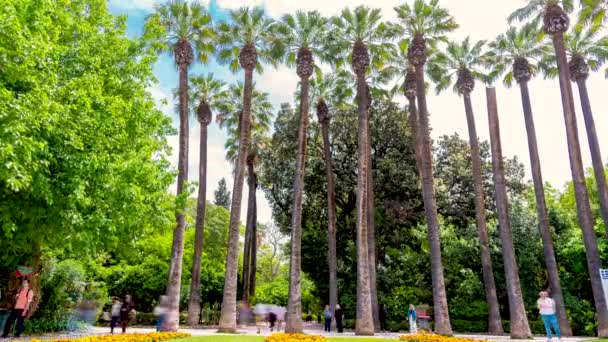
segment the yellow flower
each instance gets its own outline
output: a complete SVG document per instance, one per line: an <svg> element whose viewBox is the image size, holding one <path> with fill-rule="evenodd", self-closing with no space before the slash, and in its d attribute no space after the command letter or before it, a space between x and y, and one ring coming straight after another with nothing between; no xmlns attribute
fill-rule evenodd
<svg viewBox="0 0 608 342"><path fill-rule="evenodd" d="M479 340L464 338L439 335L426 333L421 333L419 334L403 335L398 338L402 341L415 342L487 342L487 340Z"/></svg>
<svg viewBox="0 0 608 342"><path fill-rule="evenodd" d="M157 342L170 340L174 339L190 337L191 335L187 333L171 332L154 332L156 333L142 334L133 334L111 335L90 336L72 339L59 339L53 340L50 342ZM32 341L41 342L40 340L30 340Z"/></svg>
<svg viewBox="0 0 608 342"><path fill-rule="evenodd" d="M316 335L297 334L277 333L279 334L274 334L265 338L265 342L326 342L328 341L325 337Z"/></svg>

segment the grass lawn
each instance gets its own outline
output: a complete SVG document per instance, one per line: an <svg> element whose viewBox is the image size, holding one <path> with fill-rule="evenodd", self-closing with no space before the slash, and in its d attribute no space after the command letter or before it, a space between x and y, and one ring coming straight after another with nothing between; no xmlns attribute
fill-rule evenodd
<svg viewBox="0 0 608 342"><path fill-rule="evenodd" d="M191 337L191 338L172 340L175 342L263 342L265 337L255 336L237 336L239 335L231 336L219 335L217 336L207 336ZM397 341L394 339L366 338L358 338L338 337L327 339L331 342L372 342L393 341Z"/></svg>

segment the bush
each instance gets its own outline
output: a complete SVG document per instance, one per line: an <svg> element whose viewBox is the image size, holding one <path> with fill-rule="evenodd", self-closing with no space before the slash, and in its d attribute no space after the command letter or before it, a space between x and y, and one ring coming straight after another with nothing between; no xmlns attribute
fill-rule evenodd
<svg viewBox="0 0 608 342"><path fill-rule="evenodd" d="M387 326L388 330L392 332L407 331L409 330L409 325L408 321L394 321L388 320L387 322Z"/></svg>
<svg viewBox="0 0 608 342"><path fill-rule="evenodd" d="M72 331L85 330L86 326L84 322L68 320L54 320L34 319L32 320L28 320L24 322L24 334L29 335L37 335L41 334L58 332L67 331Z"/></svg>
<svg viewBox="0 0 608 342"><path fill-rule="evenodd" d="M453 330L457 332L466 333L484 333L488 331L488 324L487 320L470 320L456 319L452 319L451 322Z"/></svg>

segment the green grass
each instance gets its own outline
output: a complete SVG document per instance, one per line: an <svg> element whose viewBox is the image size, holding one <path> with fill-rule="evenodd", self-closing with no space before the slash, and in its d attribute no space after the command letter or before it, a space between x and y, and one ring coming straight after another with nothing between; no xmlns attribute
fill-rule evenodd
<svg viewBox="0 0 608 342"><path fill-rule="evenodd" d="M183 339L177 339L172 341L177 342L263 342L265 337L255 336L241 336L237 335L233 336L221 335L215 336L204 336L194 337ZM373 342L392 341L396 341L393 339L367 338L334 337L327 339L331 342Z"/></svg>

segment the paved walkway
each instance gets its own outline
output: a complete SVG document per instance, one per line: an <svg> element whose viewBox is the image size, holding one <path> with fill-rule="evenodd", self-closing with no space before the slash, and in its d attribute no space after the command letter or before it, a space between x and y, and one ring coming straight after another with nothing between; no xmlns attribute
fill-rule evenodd
<svg viewBox="0 0 608 342"><path fill-rule="evenodd" d="M475 334L456 334L455 336L475 339L480 340L488 340L493 342L514 341L546 341L546 337L542 336L535 336L533 340L511 340L508 335L502 336L495 336ZM312 334L321 335L329 337L341 336L348 337L356 337L354 332L347 332L340 334L334 332L326 333L317 328L319 326L305 326L305 333ZM186 332L191 334L194 336L209 336L218 335L217 329L198 329L187 328L183 329L180 329L180 332ZM405 333L381 333L374 336L378 338L397 339ZM258 335L256 327L249 327L245 328L239 328L238 332L245 335ZM147 333L156 331L152 328L141 328L129 328L127 332L136 333ZM589 337L569 337L562 339L562 342L576 342L593 339ZM94 327L92 333L93 334L105 334L108 332L109 328L98 327ZM261 330L260 336L267 336L271 334L268 328Z"/></svg>

